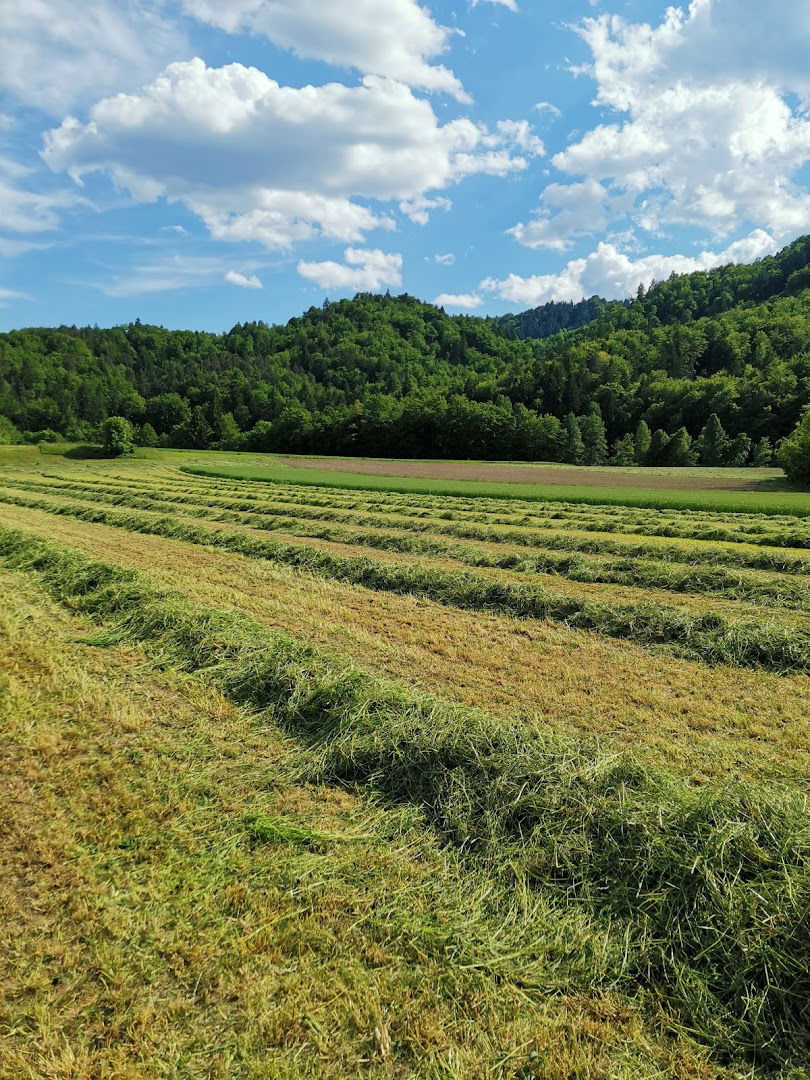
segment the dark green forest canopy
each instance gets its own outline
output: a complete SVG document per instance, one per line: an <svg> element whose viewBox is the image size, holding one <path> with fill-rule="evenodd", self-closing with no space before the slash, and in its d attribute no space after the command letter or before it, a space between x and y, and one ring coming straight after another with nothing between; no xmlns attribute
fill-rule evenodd
<svg viewBox="0 0 810 1080"><path fill-rule="evenodd" d="M628 302L584 301L582 305L555 305L498 320L452 315L408 296L365 294L312 309L281 327L249 322L222 334L169 330L137 323L110 329L68 327L20 330L0 335L0 413L30 438L92 439L106 416L126 416L141 442L200 448L216 446L257 450L395 456L459 457L662 464L768 464L774 446L794 428L810 394L810 237L804 237L771 259L668 279ZM572 327L587 316L590 322L549 336L532 338L561 323Z"/></svg>

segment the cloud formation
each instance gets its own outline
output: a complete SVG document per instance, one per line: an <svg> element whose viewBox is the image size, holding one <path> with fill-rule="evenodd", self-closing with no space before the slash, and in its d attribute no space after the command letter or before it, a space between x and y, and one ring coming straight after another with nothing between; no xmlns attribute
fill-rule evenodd
<svg viewBox="0 0 810 1080"><path fill-rule="evenodd" d="M484 302L482 298L475 294L470 293L458 294L442 293L435 298L433 302L436 306L472 310L481 306Z"/></svg>
<svg viewBox="0 0 810 1080"><path fill-rule="evenodd" d="M239 260L248 273L227 269L227 263L222 257L205 255L170 254L160 255L142 263L120 270L116 268L95 284L96 288L107 296L120 298L172 291L189 288L205 288L219 285L224 280L231 284L248 288L261 288L262 284L259 278L252 273L253 267L244 267L244 260Z"/></svg>
<svg viewBox="0 0 810 1080"><path fill-rule="evenodd" d="M763 18L761 6L753 0L692 0L688 10L670 7L658 27L605 14L583 21L577 31L591 51L592 63L574 70L596 81L596 105L625 116L615 122L599 124L551 159L558 170L579 180L566 184L553 183L544 191L535 219L510 230L519 243L563 249L574 236L600 233L609 222L627 221L648 234L659 235L679 226L698 227L714 237L724 237L743 223L767 230L783 240L805 229L810 219L810 195L797 181L797 174L810 159L810 117L788 99L794 93L810 105L810 8L805 0L784 0Z"/></svg>
<svg viewBox="0 0 810 1080"><path fill-rule="evenodd" d="M356 69L364 73L388 77L415 88L446 92L462 102L471 101L459 80L446 66L430 62L447 50L451 31L437 24L426 9L415 0L387 0L382 8L378 0L354 0L350 3L337 3L332 0L212 0L183 0L186 13L231 33L244 31L263 36L305 58L322 60L337 66Z"/></svg>
<svg viewBox="0 0 810 1080"><path fill-rule="evenodd" d="M772 236L761 230L757 230L718 253L708 250L694 256L656 254L633 259L619 250L611 243L602 242L586 257L572 260L557 274L522 276L511 274L502 279L488 278L481 282L480 289L504 300L524 306L536 306L551 301L576 301L595 294L611 300L633 295L642 282L647 288L653 279L662 280L674 273L683 274L703 270L734 262L749 262L777 251L778 245Z"/></svg>
<svg viewBox="0 0 810 1080"><path fill-rule="evenodd" d="M374 250L347 248L344 254L345 263L341 264L334 261L312 262L300 260L297 267L298 273L324 289L336 289L342 291L378 291L384 287L397 287L402 285L402 255L395 253L386 253L378 249Z"/></svg>
<svg viewBox="0 0 810 1080"><path fill-rule="evenodd" d="M210 69L200 58L170 65L157 79L136 94L119 94L96 103L86 124L70 116L46 135L42 157L52 169L67 171L78 183L88 172L103 171L138 201L178 200L202 218L216 239L257 241L269 248L283 248L319 236L357 244L371 229L394 227L391 216L357 200L400 201L416 218L441 202L424 197L476 172L500 176L527 168L528 157L537 150L529 127L523 122L502 121L493 132L464 118L440 124L430 103L398 81L367 75L357 87L337 83L299 88L282 86L257 69L235 64Z"/></svg>
<svg viewBox="0 0 810 1080"><path fill-rule="evenodd" d="M141 0L123 5L112 0L83 0L75 4L60 0L0 0L0 85L21 101L53 113L60 113L110 92L137 86L154 76L168 62L188 55L188 47L182 32L162 14L164 5L157 0Z"/></svg>
<svg viewBox="0 0 810 1080"><path fill-rule="evenodd" d="M12 301L21 300L26 301L32 299L29 295L19 291L3 287L0 287L0 307L7 307Z"/></svg>
<svg viewBox="0 0 810 1080"><path fill-rule="evenodd" d="M507 231L522 245L531 248L544 247L559 251L564 250L575 237L594 233L608 224L607 204L608 192L597 180L587 180L582 183L569 185L554 183L547 186L542 194L540 207L528 224L519 223Z"/></svg>
<svg viewBox="0 0 810 1080"><path fill-rule="evenodd" d="M224 275L224 280L228 283L240 287L250 289L263 289L263 283L256 274L248 275L232 270L228 270Z"/></svg>
<svg viewBox="0 0 810 1080"><path fill-rule="evenodd" d="M0 228L17 233L37 233L55 230L60 226L61 212L84 205L88 202L75 192L62 190L47 192L37 192L26 190L9 181L4 181L0 174Z"/></svg>

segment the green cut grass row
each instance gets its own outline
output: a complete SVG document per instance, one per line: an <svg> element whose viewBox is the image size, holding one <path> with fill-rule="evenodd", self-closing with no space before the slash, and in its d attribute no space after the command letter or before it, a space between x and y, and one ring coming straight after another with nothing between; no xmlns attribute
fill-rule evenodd
<svg viewBox="0 0 810 1080"><path fill-rule="evenodd" d="M403 507L416 516L423 514L461 522L473 516L477 521L510 524L531 524L537 521L575 519L583 520L597 513L600 519L638 524L691 523L706 525L729 525L727 515L699 511L631 508L625 506L510 501L409 495L387 492L354 492L333 488L283 484L261 485L258 496L256 482L237 480L223 481L181 473L161 475L160 480L176 484L183 478L214 493L240 494L245 498L262 499L262 487L271 489L275 501L294 501L299 504L319 505L382 511ZM810 524L803 519L787 515L737 514L733 519L735 528L756 533L788 528L807 534ZM89 481L100 474L85 474L85 478ZM126 478L132 483L140 482L129 474ZM62 474L45 474L57 478Z"/></svg>
<svg viewBox="0 0 810 1080"><path fill-rule="evenodd" d="M308 514L304 521L294 510L287 517L263 513L256 509L219 509L224 501L205 501L203 496L154 493L139 495L95 488L88 490L76 483L59 487L30 483L17 485L23 490L57 494L67 491L92 502L159 512L180 505L187 516L242 525L262 531L282 531L294 536L400 553L446 558L477 568L493 568L525 573L539 573L562 576L574 582L609 584L651 588L680 593L709 594L737 601L774 604L793 610L807 610L810 606L810 586L803 581L781 577L763 580L746 576L744 571L702 566L683 567L663 561L650 559L590 559L578 553L524 552L495 553L427 536L396 532L376 532L312 522Z"/></svg>
<svg viewBox="0 0 810 1080"><path fill-rule="evenodd" d="M719 513L758 513L810 517L810 493L800 491L787 493L736 492L662 489L652 492L643 489L556 485L518 484L501 482L425 479L286 467L280 466L250 467L181 466L182 470L195 475L301 485L329 486L354 490L388 491L409 494L476 497L632 506L655 509L689 509L713 511Z"/></svg>
<svg viewBox="0 0 810 1080"><path fill-rule="evenodd" d="M617 538L578 536L549 528L547 524L531 532L521 528L480 526L466 518L458 525L451 512L414 516L412 508L402 507L402 516L379 513L360 513L352 509L334 508L329 499L300 503L293 497L272 493L272 502L263 501L260 495L239 493L238 499L230 489L222 489L221 496L207 487L181 487L161 479L160 496L164 501L183 503L187 498L246 513L259 513L269 516L293 516L306 520L330 521L443 535L492 543L506 543L547 551L579 552L599 556L615 555L624 558L652 558L698 566L724 566L793 574L810 574L810 558L780 550L735 550L731 547L667 546L656 543L654 548L639 542ZM89 487L62 483L63 490L98 490L113 494L131 493L150 495L156 488L144 483L123 486L92 483ZM5 486L33 487L31 481L3 477ZM562 529L580 530L580 524L563 524Z"/></svg>
<svg viewBox="0 0 810 1080"><path fill-rule="evenodd" d="M586 518L577 524L578 529L597 532L619 532L623 533L665 537L727 542L746 542L759 545L770 545L782 547L810 548L810 536L804 529L800 530L788 528L777 529L763 536L758 533L747 534L742 530L719 525L680 524L667 522L663 524L626 524L613 520ZM195 473L195 475L217 475L206 473Z"/></svg>
<svg viewBox="0 0 810 1080"><path fill-rule="evenodd" d="M465 520L469 515L480 521L488 520L496 524L532 524L537 519L592 521L617 529L620 524L635 525L642 528L663 526L700 528L705 532L713 528L732 529L727 513L669 508L636 508L618 505L510 500L506 502L497 499L403 495L395 492L363 492L361 498L355 493L356 505L366 504L368 508L390 509L397 506L437 513L449 520ZM810 537L810 526L804 518L791 515L740 514L733 515L733 529L745 535L761 535L798 536L799 546ZM341 493L339 488L303 486L291 482L275 484L263 483L263 487L291 491L298 501L324 499L349 501L351 496ZM255 481L230 480L231 491L236 484L244 491L255 485Z"/></svg>
<svg viewBox="0 0 810 1080"><path fill-rule="evenodd" d="M41 510L85 521L232 551L249 557L265 559L314 574L379 591L419 596L455 608L498 612L520 618L549 620L647 646L665 647L672 653L705 663L764 668L780 673L810 673L810 633L800 628L736 619L709 610L699 615L652 602L621 604L579 598L531 585L495 581L470 573L417 566L383 565L365 557L338 556L312 547L279 543L242 532L206 529L168 517L146 517L131 512L124 514L72 504L53 504L45 500L5 494L0 496L2 502Z"/></svg>
<svg viewBox="0 0 810 1080"><path fill-rule="evenodd" d="M749 783L696 791L683 781L582 740L570 741L528 732L519 725L399 687L241 615L194 607L175 595L154 588L142 575L98 562L15 531L0 531L0 555L9 567L36 574L54 597L96 618L114 622L96 643L147 642L168 666L199 673L236 702L264 710L310 747L312 780L365 786L388 804L418 806L425 822L469 862L501 876L515 888L537 889L610 925L610 936L623 947L610 951L617 985L630 980L652 987L683 1024L724 1060L752 1062L769 1069L803 1067L810 1028L810 830L806 801L793 791L764 791Z"/></svg>

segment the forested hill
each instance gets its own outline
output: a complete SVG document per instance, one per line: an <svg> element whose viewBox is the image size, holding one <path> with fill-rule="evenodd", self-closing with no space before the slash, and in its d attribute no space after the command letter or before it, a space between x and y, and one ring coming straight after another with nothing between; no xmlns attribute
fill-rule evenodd
<svg viewBox="0 0 810 1080"><path fill-rule="evenodd" d="M518 314L509 314L495 319L505 331L519 338L545 338L563 330L579 328L606 314L614 326L648 327L720 314L744 303L760 303L778 295L795 294L810 286L810 236L803 236L774 256L764 258L752 265L730 264L710 271L678 276L653 284L646 292L642 287L634 301L607 301L595 296L577 303L551 302Z"/></svg>
<svg viewBox="0 0 810 1080"><path fill-rule="evenodd" d="M578 302L552 301L520 313L499 316L492 319L505 333L520 339L542 339L563 331L577 329L593 321L604 311L621 305L625 302L609 302L595 296Z"/></svg>
<svg viewBox="0 0 810 1080"><path fill-rule="evenodd" d="M671 279L628 304L604 304L597 318L583 327L539 340L521 339L495 320L455 316L408 296L363 295L314 308L283 326L245 323L224 334L172 331L137 323L111 329L86 328L28 329L0 335L0 437L95 439L98 424L111 414L127 417L143 444L396 456L458 457L661 464L767 463L777 442L791 431L810 396L810 239L806 238L771 260Z"/></svg>

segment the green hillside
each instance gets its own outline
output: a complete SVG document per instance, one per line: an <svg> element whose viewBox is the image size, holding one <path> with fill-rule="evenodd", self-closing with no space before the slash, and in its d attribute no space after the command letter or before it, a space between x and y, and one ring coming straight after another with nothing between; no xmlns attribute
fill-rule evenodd
<svg viewBox="0 0 810 1080"><path fill-rule="evenodd" d="M631 302L595 305L600 314L586 325L538 340L518 337L509 322L451 315L411 297L367 294L314 308L283 326L240 324L225 334L173 331L137 323L110 329L64 327L20 330L0 335L0 417L6 417L3 438L90 440L107 415L129 418L144 445L379 456L534 460L675 466L770 464L776 443L793 430L810 393L810 237L804 237L772 259L669 279ZM553 304L547 315L560 321Z"/></svg>

